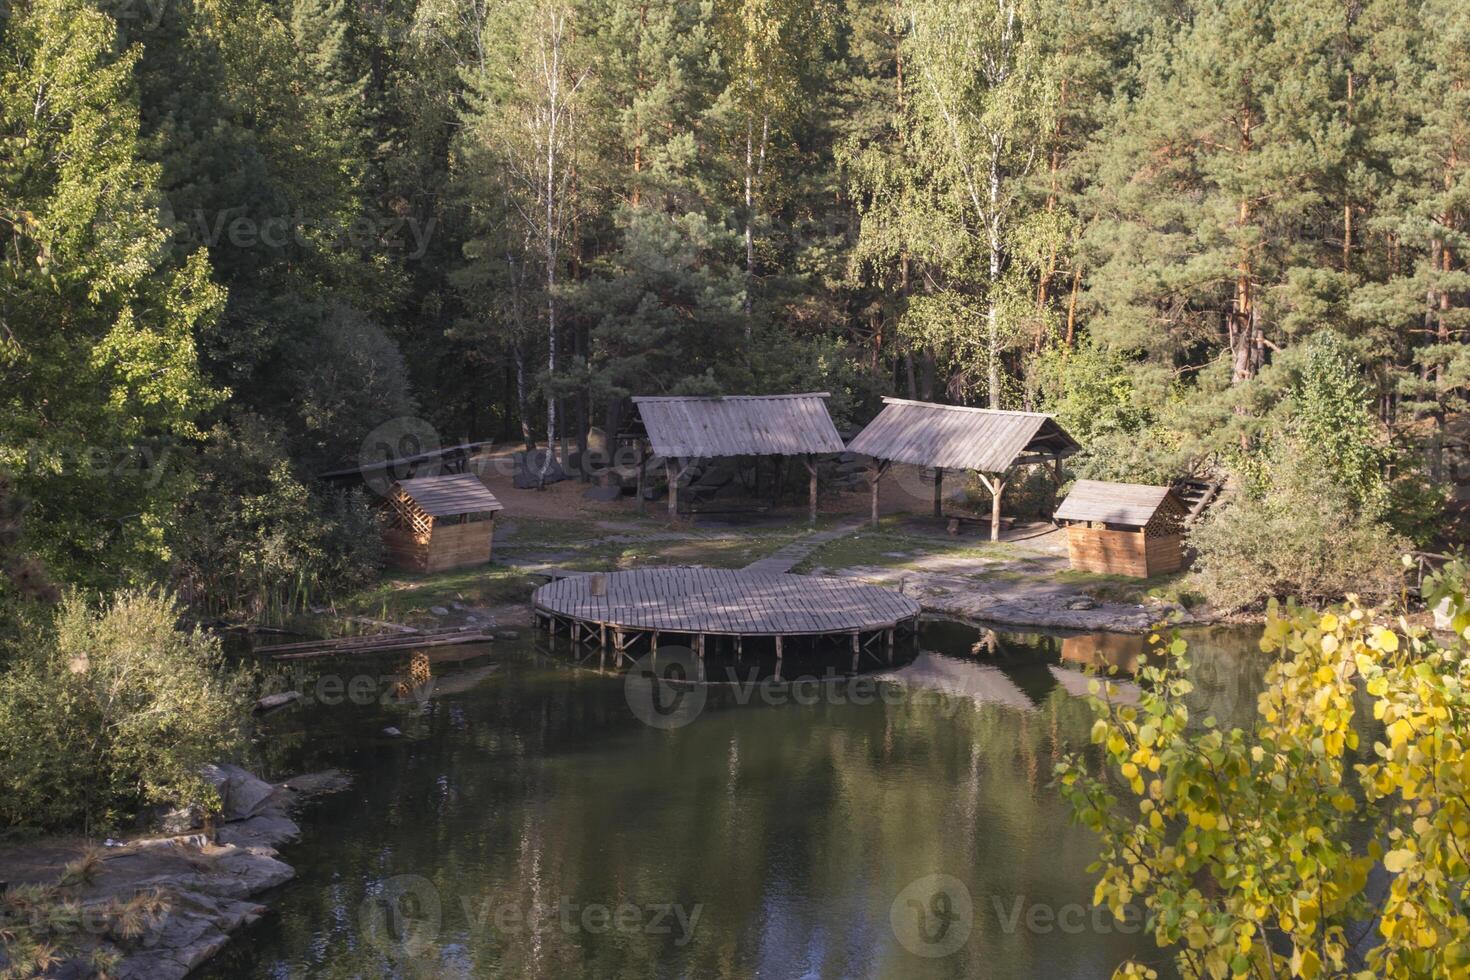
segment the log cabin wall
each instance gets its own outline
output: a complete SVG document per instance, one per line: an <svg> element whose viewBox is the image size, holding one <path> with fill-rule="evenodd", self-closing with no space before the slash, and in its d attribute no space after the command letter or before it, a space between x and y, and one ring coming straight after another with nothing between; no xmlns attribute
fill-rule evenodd
<svg viewBox="0 0 1470 980"><path fill-rule="evenodd" d="M1154 535L1143 530L1115 530L1076 524L1067 527L1068 556L1073 569L1101 574L1122 575L1144 578L1176 571L1182 567L1182 537L1178 534Z"/></svg>
<svg viewBox="0 0 1470 980"><path fill-rule="evenodd" d="M455 524L434 521L429 533L416 532L401 528L391 528L384 533L391 563L396 567L421 572L432 572L487 563L490 559L493 542L494 520L492 518Z"/></svg>

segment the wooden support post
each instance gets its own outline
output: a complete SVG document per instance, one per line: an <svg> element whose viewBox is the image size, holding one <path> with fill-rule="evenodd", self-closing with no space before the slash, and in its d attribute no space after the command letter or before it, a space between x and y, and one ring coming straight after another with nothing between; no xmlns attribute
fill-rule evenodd
<svg viewBox="0 0 1470 980"><path fill-rule="evenodd" d="M607 628L605 623L599 624L599 639L598 637L599 646L605 648L607 644Z"/></svg>
<svg viewBox="0 0 1470 980"><path fill-rule="evenodd" d="M779 662L783 657L783 637L779 634L775 636L776 657Z"/></svg>
<svg viewBox="0 0 1470 980"><path fill-rule="evenodd" d="M1054 497L1054 501L1051 516L1055 523L1055 512L1056 508L1060 503L1059 491L1063 482L1062 457L1058 455L1053 458L1053 465L1056 488L1057 493Z"/></svg>
<svg viewBox="0 0 1470 980"><path fill-rule="evenodd" d="M983 473L977 472L977 477L990 493L992 497L991 532L990 539L995 542L999 539L1001 508L1001 501L1006 482L1004 475L996 475L992 478Z"/></svg>
<svg viewBox="0 0 1470 980"><path fill-rule="evenodd" d="M737 663L740 662L743 651L743 635L737 634L734 638L734 644L735 658Z"/></svg>
<svg viewBox="0 0 1470 980"><path fill-rule="evenodd" d="M998 541L1000 536L1002 496L1006 483L1003 476L998 475L995 479L992 495L991 541Z"/></svg>
<svg viewBox="0 0 1470 980"><path fill-rule="evenodd" d="M870 486L871 500L870 504L871 516L871 525L875 527L879 524L879 505L880 489L879 484L891 461L875 459L873 461L873 467L870 478Z"/></svg>
<svg viewBox="0 0 1470 980"><path fill-rule="evenodd" d="M886 658L888 663L892 664L894 658L896 626L886 630Z"/></svg>
<svg viewBox="0 0 1470 980"><path fill-rule="evenodd" d="M803 458L809 473L809 526L815 528L817 520L818 496L818 470L815 454L809 454Z"/></svg>
<svg viewBox="0 0 1470 980"><path fill-rule="evenodd" d="M622 630L614 628L614 647L616 655L617 666L621 666L624 655L624 635Z"/></svg>
<svg viewBox="0 0 1470 980"><path fill-rule="evenodd" d="M678 483L681 473L676 462L671 458L665 457L665 464L668 487L668 516L671 521L676 521L678 517Z"/></svg>
<svg viewBox="0 0 1470 980"><path fill-rule="evenodd" d="M651 630L650 649L655 655L659 645L659 630Z"/></svg>
<svg viewBox="0 0 1470 980"><path fill-rule="evenodd" d="M581 640L581 625L580 621L574 621L572 627L572 636L573 644L576 645L580 644Z"/></svg>
<svg viewBox="0 0 1470 980"><path fill-rule="evenodd" d="M860 632L854 632L851 636L851 642L852 656L851 669L854 673L858 670L860 661Z"/></svg>
<svg viewBox="0 0 1470 980"><path fill-rule="evenodd" d="M701 633L696 636L696 650L699 660L703 661L705 656L706 638L705 634Z"/></svg>
<svg viewBox="0 0 1470 980"><path fill-rule="evenodd" d="M942 502L944 470L942 467L935 467L934 471L935 475L934 483L933 516L937 519L942 517Z"/></svg>
<svg viewBox="0 0 1470 980"><path fill-rule="evenodd" d="M642 517L646 512L645 490L647 457L643 440L638 440L636 444L637 469L636 474L636 513Z"/></svg>

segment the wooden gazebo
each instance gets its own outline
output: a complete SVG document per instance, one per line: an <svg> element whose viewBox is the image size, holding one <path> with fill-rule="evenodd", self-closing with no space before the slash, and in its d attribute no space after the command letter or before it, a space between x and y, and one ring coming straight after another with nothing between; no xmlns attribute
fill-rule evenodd
<svg viewBox="0 0 1470 980"><path fill-rule="evenodd" d="M1056 521L1066 527L1070 564L1076 570L1145 578L1179 570L1182 566L1182 529L1189 510L1168 487L1083 480L1079 480L1054 514Z"/></svg>
<svg viewBox="0 0 1470 980"><path fill-rule="evenodd" d="M934 517L942 517L943 478L945 469L974 471L992 495L991 540L999 539L1002 494L1013 470L1018 466L1051 462L1060 473L1060 461L1078 451L1081 447L1050 415L937 404L885 397L883 411L848 444L848 450L874 459L874 469L870 476L872 523L877 524L879 481L890 463L897 462L934 469Z"/></svg>
<svg viewBox="0 0 1470 980"><path fill-rule="evenodd" d="M634 396L639 447L639 501L642 497L643 458L647 452L664 458L668 480L668 514L676 519L678 511L678 483L699 459L746 456L794 456L800 458L809 472L810 520L815 524L817 509L817 455L843 452L844 446L826 408L827 392L782 395L695 397L665 396Z"/></svg>
<svg viewBox="0 0 1470 980"><path fill-rule="evenodd" d="M393 486L388 498L391 511L390 525L385 532L385 541L392 564L396 567L423 572L431 572L486 563L490 560L495 516L504 507L474 474L453 474L399 480Z"/></svg>

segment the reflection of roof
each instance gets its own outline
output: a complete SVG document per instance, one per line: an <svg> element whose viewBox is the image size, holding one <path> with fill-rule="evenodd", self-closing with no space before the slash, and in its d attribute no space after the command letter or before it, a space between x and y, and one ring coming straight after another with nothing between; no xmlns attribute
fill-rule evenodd
<svg viewBox="0 0 1470 980"><path fill-rule="evenodd" d="M1090 683L1094 680L1111 682L1114 690L1110 700L1116 703L1134 705L1138 704L1141 696L1141 690L1135 683L1112 677L1078 671L1055 665L1049 665L1049 669L1060 686L1073 696L1082 697L1091 696Z"/></svg>
<svg viewBox="0 0 1470 980"><path fill-rule="evenodd" d="M502 511L504 507L474 474L456 474L399 480L395 485L425 513L433 517Z"/></svg>
<svg viewBox="0 0 1470 980"><path fill-rule="evenodd" d="M1068 495L1057 508L1054 516L1058 520L1103 522L1138 527L1147 526L1158 510L1167 503L1181 514L1185 511L1168 487L1086 480L1078 480Z"/></svg>
<svg viewBox="0 0 1470 980"><path fill-rule="evenodd" d="M997 703L1025 711L1035 710L1034 703L1003 671L994 666L927 651L920 653L911 663L898 670L879 675L878 678L905 686L929 689L983 703Z"/></svg>
<svg viewBox="0 0 1470 980"><path fill-rule="evenodd" d="M1024 452L1049 458L1070 456L1081 448L1050 415L945 405L885 397L885 406L878 416L853 439L847 449L873 458L923 466L1005 473Z"/></svg>
<svg viewBox="0 0 1470 980"><path fill-rule="evenodd" d="M799 455L843 452L844 446L827 411L825 392L760 396L688 397L638 396L633 399L655 454L667 457L708 458L750 455Z"/></svg>

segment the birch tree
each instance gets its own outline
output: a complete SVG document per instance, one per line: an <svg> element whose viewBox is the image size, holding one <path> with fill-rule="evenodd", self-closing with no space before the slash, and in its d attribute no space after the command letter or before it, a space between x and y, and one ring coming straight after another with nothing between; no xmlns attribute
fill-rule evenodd
<svg viewBox="0 0 1470 980"><path fill-rule="evenodd" d="M1003 0L977 5L951 0L926 0L906 7L906 51L912 79L912 99L904 108L904 154L913 187L898 198L927 211L920 223L910 223L910 252L926 259L925 290L932 296L912 306L905 327L950 355L963 375L981 372L989 406L999 408L1004 394L1002 356L1015 335L1021 291L1007 280L1012 238L1031 204L1026 186L1042 155L1055 102L1046 53L1028 37L1021 0Z"/></svg>
<svg viewBox="0 0 1470 980"><path fill-rule="evenodd" d="M577 140L578 110L591 72L575 34L575 7L557 0L507 0L485 18L478 48L484 54L470 81L473 105L466 118L465 140L503 177L505 216L533 246L531 255L539 268L546 342L547 450L540 469L543 480L550 467L551 449L558 435L557 400L552 389L560 367L559 275L576 206ZM516 266L512 249L506 261L509 268ZM520 236L506 228L511 241Z"/></svg>
<svg viewBox="0 0 1470 980"><path fill-rule="evenodd" d="M756 264L756 230L761 214L761 198L767 175L767 160L773 133L783 129L799 106L803 78L829 36L829 25L836 12L827 0L741 0L723 9L718 24L731 80L725 96L734 109L743 141L743 160L740 170L742 190L746 289L743 303L747 339L751 337Z"/></svg>

